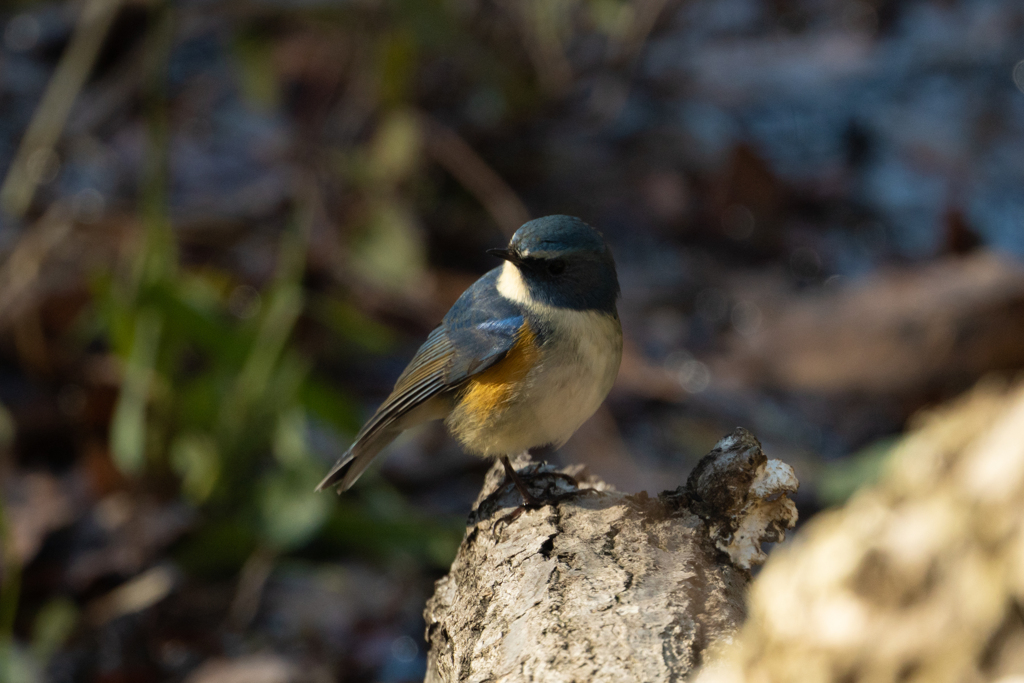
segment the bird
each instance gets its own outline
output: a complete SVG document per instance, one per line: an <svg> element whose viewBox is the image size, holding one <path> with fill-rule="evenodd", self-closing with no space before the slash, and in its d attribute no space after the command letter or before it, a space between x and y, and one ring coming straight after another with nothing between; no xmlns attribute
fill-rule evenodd
<svg viewBox="0 0 1024 683"><path fill-rule="evenodd" d="M579 218L554 214L526 222L514 234L506 248L486 251L504 262L481 277L463 293L424 342L396 382L394 389L357 434L352 444L316 488L317 492L334 486L339 494L352 486L379 453L403 431L432 420L443 419L450 433L471 453L501 461L507 476L520 492L526 505L539 505L512 466L508 457L541 446L561 447L600 406L616 379L622 355L622 330L616 305L620 290L613 256L602 234Z"/></svg>

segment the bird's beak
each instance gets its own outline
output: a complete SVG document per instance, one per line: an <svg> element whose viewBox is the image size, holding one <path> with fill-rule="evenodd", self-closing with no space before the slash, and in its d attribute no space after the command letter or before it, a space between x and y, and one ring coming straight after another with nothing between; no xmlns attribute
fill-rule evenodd
<svg viewBox="0 0 1024 683"><path fill-rule="evenodd" d="M510 262L518 266L524 265L522 258L514 251L507 249L490 249L486 252L488 254Z"/></svg>

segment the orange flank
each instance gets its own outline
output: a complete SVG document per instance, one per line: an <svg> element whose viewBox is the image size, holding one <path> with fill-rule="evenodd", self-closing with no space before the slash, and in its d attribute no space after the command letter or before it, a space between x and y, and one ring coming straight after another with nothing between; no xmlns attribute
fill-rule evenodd
<svg viewBox="0 0 1024 683"><path fill-rule="evenodd" d="M536 341L536 334L531 330L528 322L524 322L517 335L517 339L504 358L469 380L460 398L460 410L473 421L483 423L496 412L502 412L503 406L514 398L516 390L529 372L540 359L540 351Z"/></svg>

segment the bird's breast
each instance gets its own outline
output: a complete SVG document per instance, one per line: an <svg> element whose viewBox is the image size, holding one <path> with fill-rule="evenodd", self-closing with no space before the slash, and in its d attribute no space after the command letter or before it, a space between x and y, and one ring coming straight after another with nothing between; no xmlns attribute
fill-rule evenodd
<svg viewBox="0 0 1024 683"><path fill-rule="evenodd" d="M525 324L516 343L503 359L467 382L448 421L453 432L468 449L484 455L508 454L547 444L561 445L596 411L614 382L621 358L622 338L618 317L601 312L557 310Z"/></svg>
<svg viewBox="0 0 1024 683"><path fill-rule="evenodd" d="M622 340L621 327L617 316L597 311L561 311L552 319L551 348L546 354L533 391L531 410L538 429L543 430L547 442L560 447L595 412L609 392L617 376L622 354Z"/></svg>
<svg viewBox="0 0 1024 683"><path fill-rule="evenodd" d="M536 334L528 322L524 322L518 333L516 341L506 354L504 358L468 380L459 398L459 409L464 413L466 418L474 422L486 422L491 415L503 412L506 407L521 391L531 372L537 365L541 358L541 351Z"/></svg>

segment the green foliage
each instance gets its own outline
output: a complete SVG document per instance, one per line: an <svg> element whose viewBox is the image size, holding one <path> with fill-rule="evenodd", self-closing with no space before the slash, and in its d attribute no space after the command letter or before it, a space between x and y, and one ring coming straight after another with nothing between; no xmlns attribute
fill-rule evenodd
<svg viewBox="0 0 1024 683"><path fill-rule="evenodd" d="M233 45L233 55L238 69L240 86L248 102L262 109L271 110L279 105L280 95L279 85L274 75L272 60L273 43L267 36L255 31L244 31L236 36Z"/></svg>
<svg viewBox="0 0 1024 683"><path fill-rule="evenodd" d="M183 552L185 560L208 570L238 566L257 545L284 552L307 543L329 515L332 498L312 492L325 466L313 456L307 442L307 409L313 409L346 432L358 422L354 403L329 386L310 379L310 363L293 341L293 332L306 306L302 282L307 248L308 216L301 211L281 235L276 276L259 292L212 268L189 268L180 263L175 238L165 210L166 144L165 115L155 105L150 119L153 154L142 199L145 239L126 267L97 283L96 305L101 331L122 361L122 383L111 424L110 441L115 464L126 474L174 474L180 483L182 497L205 510L209 524L198 531ZM234 295L252 291L242 306L231 307ZM321 307L328 312L338 307L322 302Z"/></svg>
<svg viewBox="0 0 1024 683"><path fill-rule="evenodd" d="M286 548L304 542L322 524L330 498L311 493L323 464L313 458L306 444L305 397L313 397L323 413L343 410L349 414L342 424L354 425L353 402L338 397L336 390L318 383L309 384L309 364L290 340L305 303L301 285L305 248L297 227L283 234L277 276L259 296L266 303L249 321L231 316L228 303L233 289L209 273L184 270L177 264L158 263L145 250L166 247L165 239L150 241L136 258L133 278L113 277L96 293L115 350L124 360L122 385L111 426L111 444L115 461L123 471L136 476L148 466L156 472L169 469L180 478L183 496L194 503L212 505L223 514L240 514L252 507L262 509L254 536L273 547Z"/></svg>
<svg viewBox="0 0 1024 683"><path fill-rule="evenodd" d="M218 578L228 578L233 576L251 554L255 551L259 544L256 527L241 515L229 515L209 520L182 542L175 550L174 559L188 573L195 576Z"/></svg>
<svg viewBox="0 0 1024 683"><path fill-rule="evenodd" d="M0 681L7 683L40 683L45 680L43 672L50 659L66 641L79 621L79 611L74 603L62 596L48 600L37 613L32 624L30 639L26 646L13 638L9 622L0 637ZM5 604L5 609L12 618L17 598L18 582L10 582L12 563L9 558L5 572L4 601L14 600L9 609Z"/></svg>
<svg viewBox="0 0 1024 683"><path fill-rule="evenodd" d="M830 463L822 472L818 486L818 495L824 505L833 506L842 504L860 488L878 480L883 472L885 466L900 440L896 438L886 438L874 442L840 461Z"/></svg>
<svg viewBox="0 0 1024 683"><path fill-rule="evenodd" d="M360 497L335 498L311 491L327 467L310 446L311 425L332 432L342 443L359 428L361 410L354 400L315 371L316 360L304 352L295 332L305 319L332 336L327 353L384 353L393 346L392 334L335 293L310 291L304 279L312 217L337 197L320 197L327 187L344 197L339 268L354 280L383 291L409 291L421 282L427 256L417 209L439 185L428 177L430 140L425 140L420 98L425 64L444 64L477 125L490 126L537 113L566 71L565 50L581 28L618 42L631 33L638 12L626 0L535 0L498 11L508 25L479 23L483 9L448 0L391 0L382 3L288 8L260 7L240 17L230 48L237 82L250 105L269 111L285 106L291 84L281 78L302 78L303 56L323 49L341 60L332 66L340 96L325 125L341 131L309 166L314 191L296 191L292 223L281 232L276 275L260 288L212 265L198 266L181 259L168 213L168 162L172 123L166 91L167 60L177 36L175 3L155 4L145 58L147 81L142 93L149 143L137 210L146 236L129 263L96 281L93 332L106 341L121 363L121 386L109 432L114 463L127 475L177 482L181 497L202 510L205 523L176 550L183 564L202 572L232 571L257 547L284 554L317 543L362 548L385 556L405 552L439 564L452 555L462 525L419 521L400 497L370 480Z"/></svg>
<svg viewBox="0 0 1024 683"><path fill-rule="evenodd" d="M138 474L144 465L146 425L146 399L149 394L160 338L162 319L156 311L144 307L136 315L130 350L124 366L124 378L111 425L111 449L115 462L125 473Z"/></svg>
<svg viewBox="0 0 1024 683"><path fill-rule="evenodd" d="M42 679L41 669L38 664L27 650L14 641L8 640L0 643L0 681L7 683L40 683Z"/></svg>
<svg viewBox="0 0 1024 683"><path fill-rule="evenodd" d="M211 497L220 478L220 465L216 441L208 434L201 432L183 432L175 437L170 448L170 464L175 473L181 477L182 493L186 499L199 505Z"/></svg>
<svg viewBox="0 0 1024 683"><path fill-rule="evenodd" d="M378 37L377 73L378 96L382 104L387 107L397 107L406 101L408 92L414 77L417 64L417 46L415 40L409 31L399 28Z"/></svg>
<svg viewBox="0 0 1024 683"><path fill-rule="evenodd" d="M319 297L310 302L308 313L333 333L342 342L347 342L365 352L382 354L392 349L395 343L395 336L389 328L370 319L350 303L333 298Z"/></svg>
<svg viewBox="0 0 1024 683"><path fill-rule="evenodd" d="M173 475L180 482L181 497L206 511L206 523L180 545L176 557L187 570L206 575L232 574L257 547L287 554L317 539L332 546L360 549L383 558L410 553L429 563L444 564L453 555L461 533L461 524L414 520L416 513L394 493L384 496L392 502L381 506L381 492L370 496L376 503L347 501L339 506L336 497L313 491L325 471L325 462L313 453L308 439L311 419L343 440L360 427L360 407L339 389L310 372L311 363L294 339L294 329L304 314L321 323L345 347L380 353L394 345L390 331L365 317L349 303L319 293L308 307L302 285L306 248L301 214L281 236L277 273L241 316L232 314L231 300L243 285L212 269L193 269L146 254L146 249L170 250L165 234L147 243L122 272L97 280L95 301L101 330L123 362L122 385L111 426L111 444L116 464L127 474Z"/></svg>
<svg viewBox="0 0 1024 683"><path fill-rule="evenodd" d="M65 642L78 622L79 618L79 611L76 605L68 599L61 597L56 597L44 604L37 614L33 623L30 650L34 659L41 664L47 662L52 656Z"/></svg>
<svg viewBox="0 0 1024 683"><path fill-rule="evenodd" d="M464 519L425 519L401 501L400 497L390 496L392 503L385 508L370 501L359 503L343 499L334 508L321 534L323 541L332 545L353 548L361 553L384 559L413 556L440 569L449 567L465 530ZM381 492L382 487L376 487L372 496Z"/></svg>
<svg viewBox="0 0 1024 683"><path fill-rule="evenodd" d="M326 519L334 502L330 496L317 493L313 490L323 475L322 470L310 456L306 441L307 434L305 413L301 407L297 406L279 415L273 445L273 452L280 469L264 476L259 488L259 503L264 533L270 546L278 550L288 550L302 545L309 541Z"/></svg>

